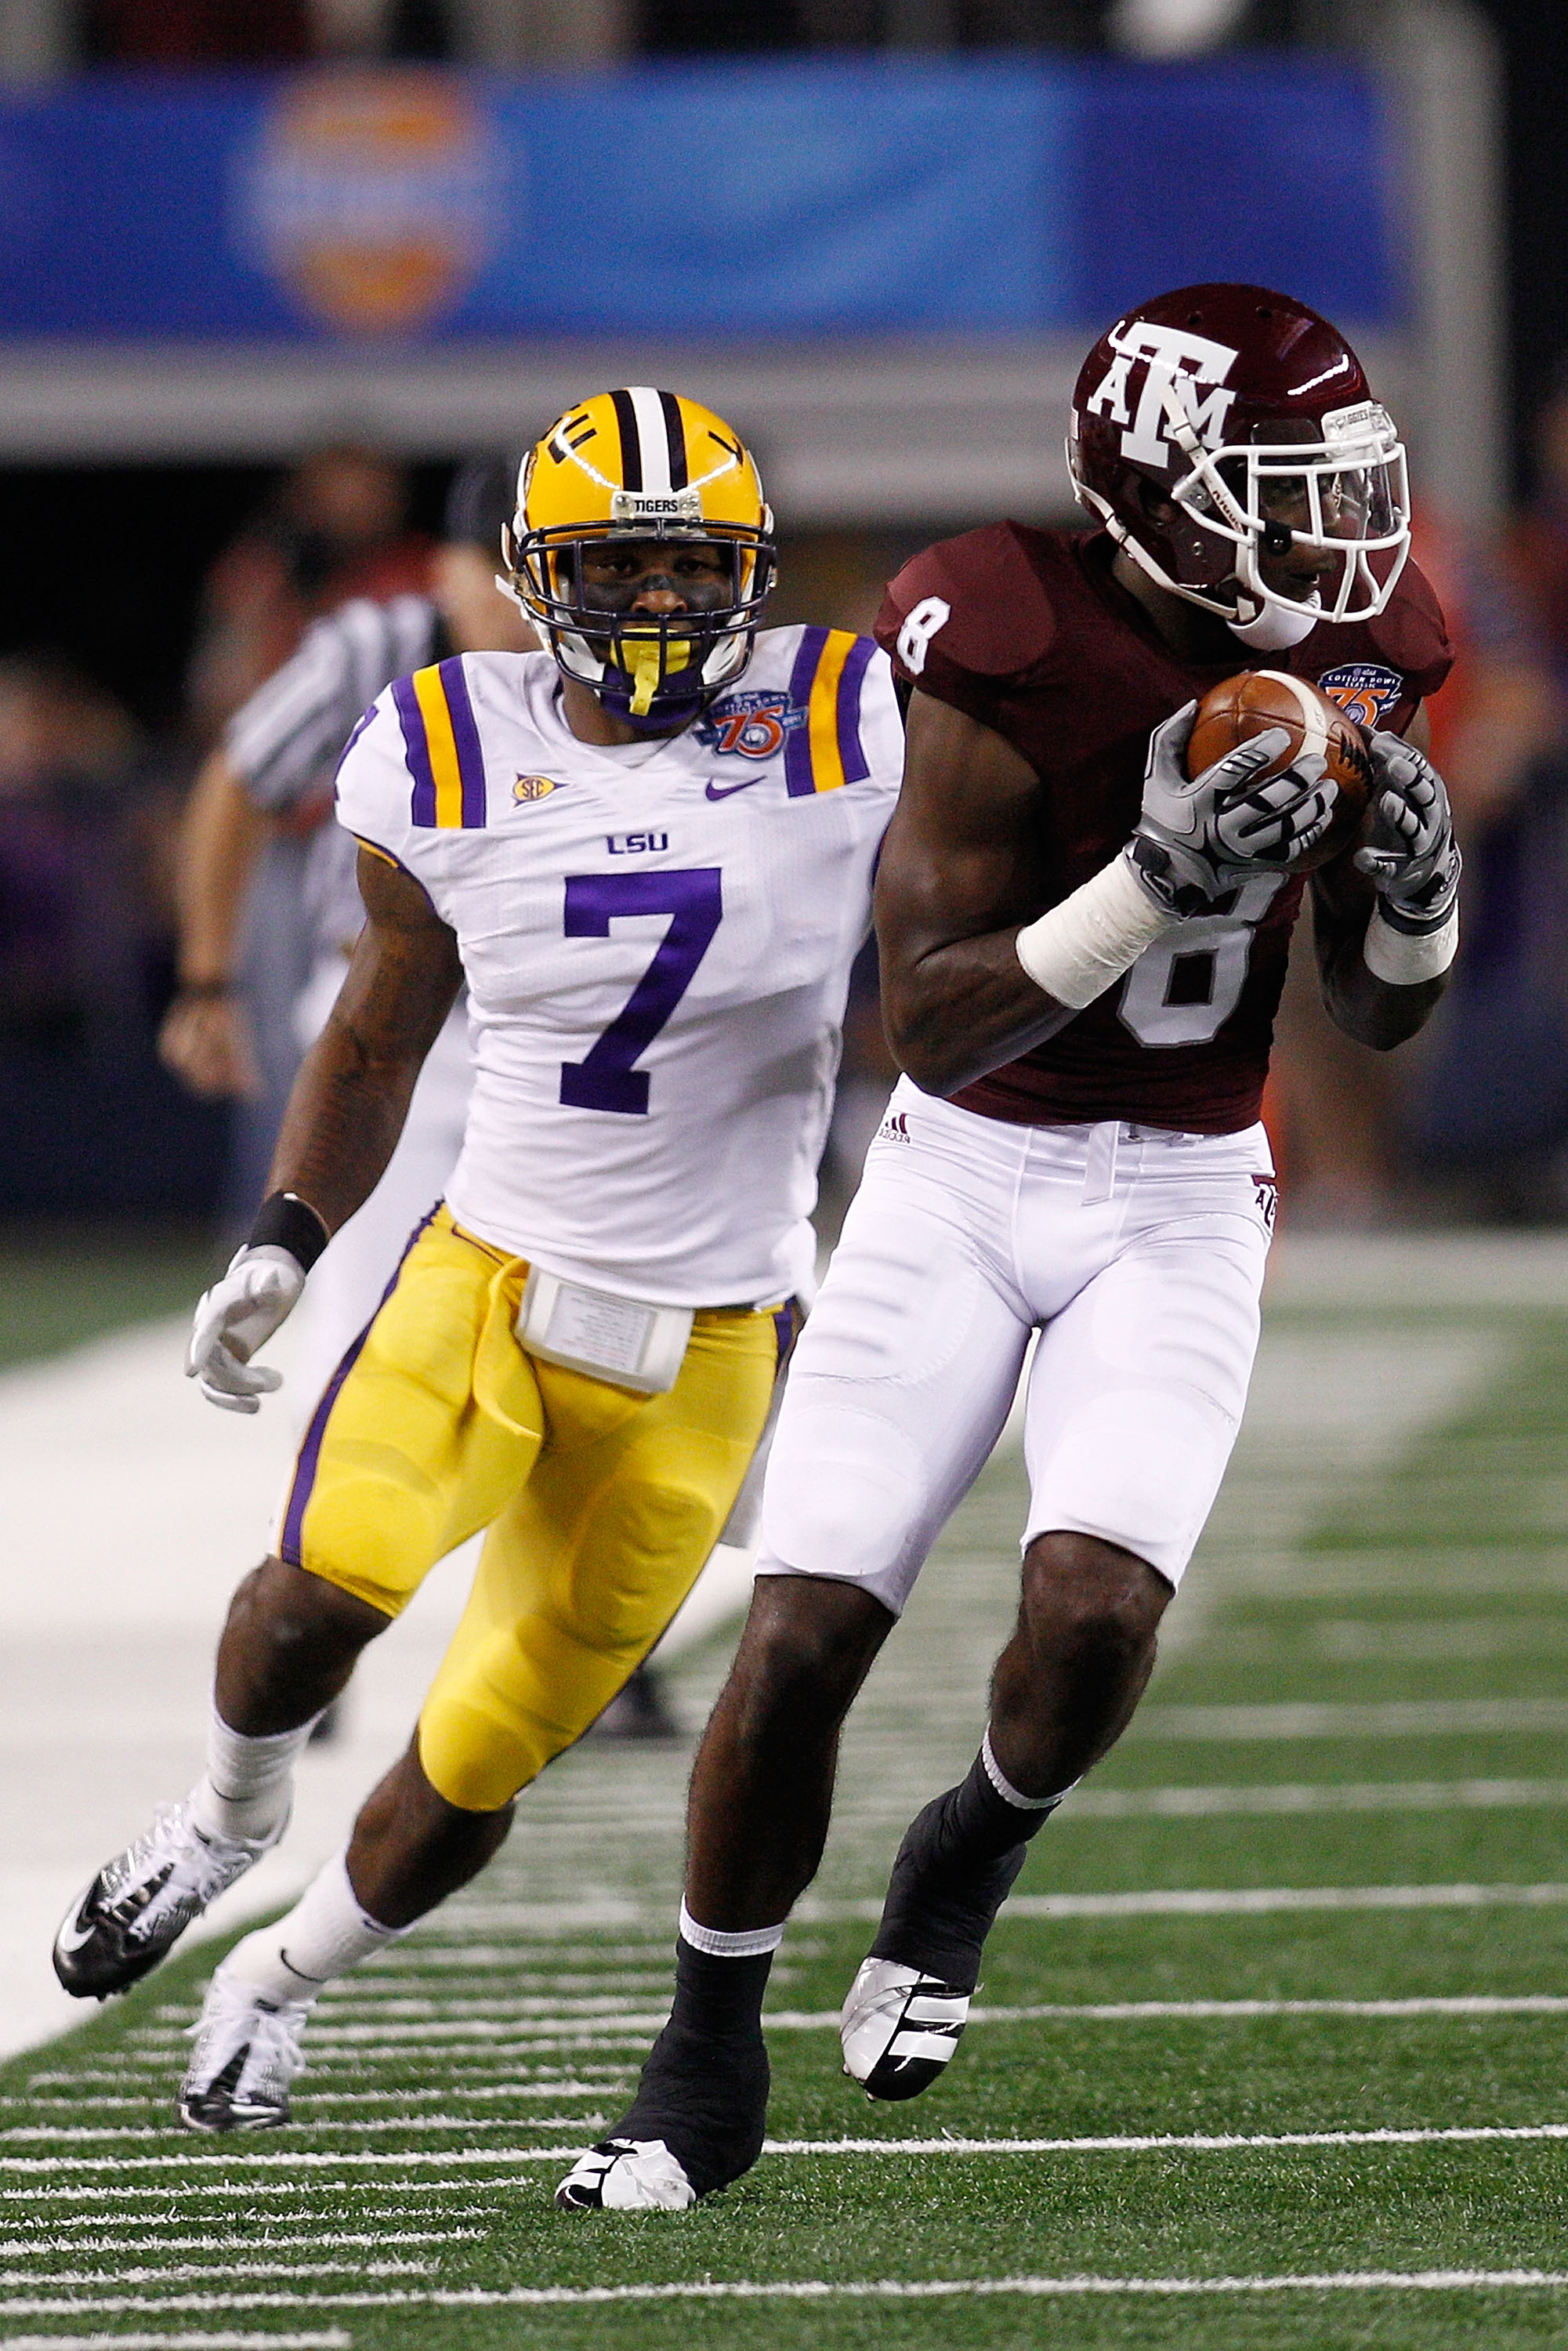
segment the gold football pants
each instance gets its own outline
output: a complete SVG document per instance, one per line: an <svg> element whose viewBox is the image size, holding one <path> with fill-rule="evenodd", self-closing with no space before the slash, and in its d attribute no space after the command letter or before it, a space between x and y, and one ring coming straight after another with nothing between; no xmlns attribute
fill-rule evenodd
<svg viewBox="0 0 1568 2351"><path fill-rule="evenodd" d="M499 1808L591 1723L657 1639L691 1588L730 1511L764 1425L780 1351L780 1319L771 1309L698 1311L680 1374L669 1392L650 1397L528 1356L513 1334L528 1267L462 1232L442 1207L417 1234L379 1311L323 1395L301 1447L284 1512L280 1555L395 1617L436 1562L482 1528L488 1528L468 1604L420 1714L419 1751L427 1778L449 1802L476 1811Z"/></svg>

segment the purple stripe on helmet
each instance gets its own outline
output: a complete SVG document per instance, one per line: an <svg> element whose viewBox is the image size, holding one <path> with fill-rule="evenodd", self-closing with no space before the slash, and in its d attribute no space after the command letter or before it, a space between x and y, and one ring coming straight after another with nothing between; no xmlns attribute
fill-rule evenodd
<svg viewBox="0 0 1568 2351"><path fill-rule="evenodd" d="M313 1414L298 1455L287 1500L279 1543L279 1555L285 1563L302 1568L300 1551L304 1516L312 1493L327 1425L340 1391L363 1350L375 1319L373 1315L340 1360ZM414 1228L376 1310L378 1313L392 1294L408 1256L438 1211L438 1201Z"/></svg>
<svg viewBox="0 0 1568 2351"><path fill-rule="evenodd" d="M836 708L837 738L846 784L867 779L871 771L860 735L860 698L865 672L876 648L872 638L859 636L848 654L839 682Z"/></svg>
<svg viewBox="0 0 1568 2351"><path fill-rule="evenodd" d="M461 657L453 657L439 664L439 672L451 721L461 784L461 824L465 829L483 828L486 820L486 800L483 753Z"/></svg>
<svg viewBox="0 0 1568 2351"><path fill-rule="evenodd" d="M405 745L406 763L413 780L411 806L411 821L415 827L434 828L437 820L435 783L430 759L424 721L410 675L394 680L392 692Z"/></svg>
<svg viewBox="0 0 1568 2351"><path fill-rule="evenodd" d="M830 632L823 625L805 628L790 676L789 691L791 709L805 709ZM810 796L815 789L808 723L791 725L787 734L785 754L785 774L787 792L791 797Z"/></svg>

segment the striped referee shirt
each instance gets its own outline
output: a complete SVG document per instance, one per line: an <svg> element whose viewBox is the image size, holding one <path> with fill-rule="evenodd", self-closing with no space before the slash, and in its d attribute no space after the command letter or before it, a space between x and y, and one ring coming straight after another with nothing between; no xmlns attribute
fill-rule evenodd
<svg viewBox="0 0 1568 2351"><path fill-rule="evenodd" d="M292 656L255 693L230 722L224 743L228 759L257 805L277 814L291 811L317 793L329 791L340 756L358 719L392 681L424 665L433 658L440 622L435 607L424 598L408 593L383 603L358 598L310 626Z"/></svg>
<svg viewBox="0 0 1568 2351"><path fill-rule="evenodd" d="M253 801L269 813L286 815L319 798L326 809L339 759L357 722L388 684L451 651L436 608L425 598L408 593L385 602L354 599L310 626L292 656L253 695L230 722L225 739L225 755ZM304 879L304 906L317 956L336 956L348 952L364 920L356 878L356 847L350 836L329 820L319 825L311 839Z"/></svg>

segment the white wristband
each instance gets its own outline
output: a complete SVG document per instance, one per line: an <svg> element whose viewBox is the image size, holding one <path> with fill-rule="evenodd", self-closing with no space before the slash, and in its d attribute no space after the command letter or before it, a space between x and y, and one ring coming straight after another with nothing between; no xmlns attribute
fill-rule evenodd
<svg viewBox="0 0 1568 2351"><path fill-rule="evenodd" d="M1374 975L1390 986L1412 986L1441 977L1453 962L1458 946L1459 922L1457 904L1448 918L1437 931L1415 935L1398 931L1384 920L1381 906L1375 907L1369 920L1363 948L1364 961Z"/></svg>
<svg viewBox="0 0 1568 2351"><path fill-rule="evenodd" d="M1019 931L1015 943L1019 960L1029 977L1058 1003L1081 1010L1092 1003L1152 945L1179 926L1180 919L1156 904L1140 883L1124 854L1118 854L1106 867L1042 916Z"/></svg>

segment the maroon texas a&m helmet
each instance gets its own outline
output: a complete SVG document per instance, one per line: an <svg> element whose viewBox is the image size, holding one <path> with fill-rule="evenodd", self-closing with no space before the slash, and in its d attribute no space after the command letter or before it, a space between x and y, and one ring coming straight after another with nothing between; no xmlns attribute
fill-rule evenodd
<svg viewBox="0 0 1568 2351"><path fill-rule="evenodd" d="M1404 450L1386 410L1374 399L1357 356L1333 325L1304 305L1260 287L1220 283L1179 289L1128 311L1093 348L1077 379L1067 455L1077 496L1149 576L1169 590L1222 617L1245 643L1273 651L1301 641L1318 622L1368 620L1385 608L1409 551L1409 502ZM1341 559L1305 600L1267 585L1258 559L1284 557L1295 544L1332 549Z"/></svg>

